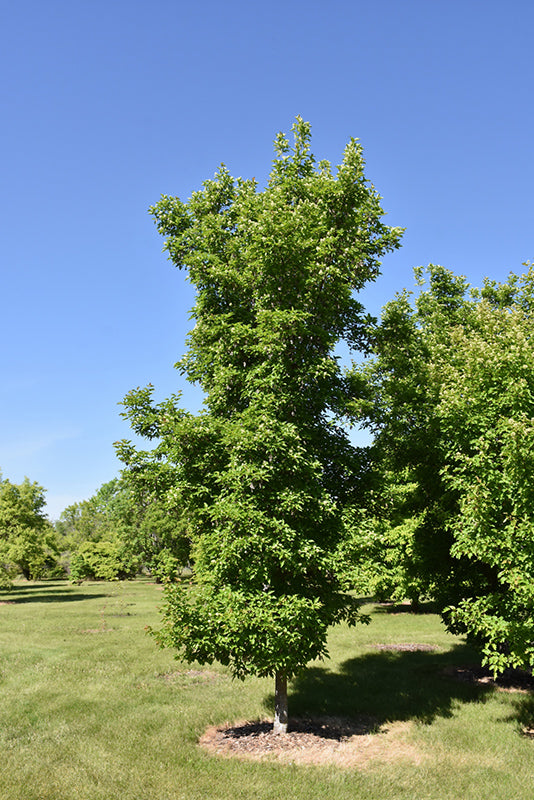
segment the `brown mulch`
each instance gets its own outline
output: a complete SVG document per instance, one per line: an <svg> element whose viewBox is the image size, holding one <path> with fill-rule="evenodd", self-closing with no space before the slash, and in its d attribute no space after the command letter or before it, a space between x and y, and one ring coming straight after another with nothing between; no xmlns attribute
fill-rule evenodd
<svg viewBox="0 0 534 800"><path fill-rule="evenodd" d="M373 719L363 716L354 720L331 717L292 720L290 730L285 734L273 734L271 721L250 721L231 725L209 728L199 740L199 745L214 755L254 760L275 760L287 763L322 765L333 764L343 767L363 767L373 760L392 761L403 759L420 764L421 754L409 740L410 725L406 723L394 723L387 727L379 728Z"/></svg>

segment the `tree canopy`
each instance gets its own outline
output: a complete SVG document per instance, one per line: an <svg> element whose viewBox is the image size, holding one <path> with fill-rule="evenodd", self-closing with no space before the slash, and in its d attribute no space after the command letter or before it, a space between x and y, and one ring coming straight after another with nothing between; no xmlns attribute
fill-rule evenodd
<svg viewBox="0 0 534 800"><path fill-rule="evenodd" d="M351 139L335 175L327 161L316 162L310 150L310 125L297 117L293 145L282 133L275 140L275 161L266 187L261 191L255 180L233 179L224 166L185 202L166 195L151 209L173 264L186 271L197 292L188 352L177 366L186 379L200 384L206 394L205 409L195 416L181 410L179 396L154 404L152 387L133 391L125 398L125 413L136 433L155 441L154 450L139 451L128 442L121 443L118 451L132 477L166 498L167 505L186 508L191 529L196 588L191 592L175 589L168 591L160 642L175 647L189 660L227 663L238 678L249 674L276 675L277 725L285 729L285 682L311 659L325 656L327 627L344 619L352 623L358 619L357 603L343 591L335 567L335 554L342 535L342 505L353 490L354 474L360 467L357 454L340 422L352 390L333 352L341 338L353 349L365 346L365 319L355 293L378 274L380 255L399 246L401 230L384 225L380 198L365 177L361 145Z"/></svg>
<svg viewBox="0 0 534 800"><path fill-rule="evenodd" d="M62 539L64 548L71 552L71 575L74 580L93 578L105 579L135 576L141 568L149 570L159 581L175 577L189 559L189 540L183 514L167 508L158 498L137 489L122 477L104 483L91 498L71 505L64 510L55 526Z"/></svg>
<svg viewBox="0 0 534 800"><path fill-rule="evenodd" d="M512 274L504 284L486 280L481 290L470 288L464 279L441 267L431 266L428 271L429 283L412 302L407 291L386 305L380 325L374 331L374 356L357 374L368 395L358 406L375 434L374 456L381 535L372 544L382 552L389 570L381 578L402 596L432 596L440 602L445 621L453 630L471 635L480 642L487 662L496 672L511 666L534 666L533 630L534 626L534 509L531 480L534 448L534 371L532 329L534 273L530 267L522 277ZM417 270L418 282L423 285L423 270Z"/></svg>
<svg viewBox="0 0 534 800"><path fill-rule="evenodd" d="M370 544L370 557L376 572L373 591L400 599L407 596L416 603L421 597L434 597L446 602L451 599L455 583L463 581L459 565L451 556L452 538L447 526L448 519L457 512L457 497L444 482L443 469L446 462L446 447L439 406L442 383L441 363L451 356L451 333L459 326L466 331L470 330L473 305L466 280L441 266L430 265L427 272L416 270L416 276L420 291L414 298L406 289L384 306L380 323L371 327L372 354L363 366L355 368L353 375L360 388L360 395L356 400L356 415L374 434L371 456L375 484L368 500L368 512L375 519L374 536Z"/></svg>
<svg viewBox="0 0 534 800"><path fill-rule="evenodd" d="M452 354L443 365L439 413L448 446L444 480L458 496L459 513L449 522L454 541L452 552L457 559L468 559L473 568L484 569L495 577L484 593L467 594L448 611L449 622L458 630L468 632L482 640L486 661L496 673L508 667L534 667L534 489L532 478L534 467L534 349L533 344L534 270L520 277L514 276L502 287L488 285L475 306L471 331L455 328L452 338Z"/></svg>
<svg viewBox="0 0 534 800"><path fill-rule="evenodd" d="M12 578L21 572L26 579L38 579L50 574L56 568L59 551L55 533L44 513L45 499L45 489L36 482L32 482L27 478L20 484L15 484L7 479L3 479L0 472L0 584L9 585Z"/></svg>

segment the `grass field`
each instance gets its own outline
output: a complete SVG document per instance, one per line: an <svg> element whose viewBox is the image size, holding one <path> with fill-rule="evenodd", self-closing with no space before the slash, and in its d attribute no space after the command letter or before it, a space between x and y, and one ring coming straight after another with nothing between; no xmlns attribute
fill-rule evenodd
<svg viewBox="0 0 534 800"><path fill-rule="evenodd" d="M297 800L397 800L533 800L534 741L522 732L534 714L531 695L460 682L446 669L475 663L477 656L458 639L447 634L436 616L373 608L372 624L354 629L335 628L330 636L331 661L314 664L290 686L290 712L294 715L369 716L376 720L378 732L365 739L371 745L383 736L381 750L358 767L316 766L246 761L212 756L196 744L207 726L270 716L273 684L268 678L233 682L227 670L217 665L204 669L174 661L171 651L159 651L144 631L146 624L157 625L161 588L143 580L118 584L19 583L12 592L0 594L0 800L236 800L246 798ZM382 647L410 643L435 647L426 651L395 650Z"/></svg>

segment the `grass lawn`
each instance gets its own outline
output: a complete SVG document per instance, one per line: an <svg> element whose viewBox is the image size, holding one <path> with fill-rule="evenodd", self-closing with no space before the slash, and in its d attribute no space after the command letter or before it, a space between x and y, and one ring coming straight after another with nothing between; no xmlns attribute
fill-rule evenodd
<svg viewBox="0 0 534 800"><path fill-rule="evenodd" d="M244 761L213 756L198 747L197 741L208 726L272 715L272 680L251 678L237 683L222 666L203 668L174 661L172 652L158 650L143 630L148 623L157 627L161 589L145 580L115 584L98 583L73 586L62 582L20 583L10 592L0 594L0 800L236 800L243 798L298 800L397 800L532 800L534 772L534 740L521 732L534 717L532 695L463 683L447 673L447 668L474 664L477 656L458 639L447 634L436 616L374 608L370 626L333 629L330 639L331 660L314 664L290 686L290 714L299 715L371 716L380 730L366 739L371 745L382 736L380 754L353 768ZM427 645L429 650L389 649L384 646L407 644Z"/></svg>

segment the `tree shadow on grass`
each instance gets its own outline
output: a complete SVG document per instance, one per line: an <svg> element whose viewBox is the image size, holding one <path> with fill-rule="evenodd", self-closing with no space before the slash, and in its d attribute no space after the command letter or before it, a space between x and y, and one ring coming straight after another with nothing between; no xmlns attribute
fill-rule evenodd
<svg viewBox="0 0 534 800"><path fill-rule="evenodd" d="M387 722L415 720L428 724L438 717L452 717L457 703L482 702L492 690L492 686L464 683L446 672L452 668L476 662L477 656L469 646L460 645L444 653L423 651L387 651L370 652L344 662L337 671L330 671L327 666L312 666L292 681L289 696L290 712L292 716L358 718L366 715L376 721L377 727ZM267 701L271 709L275 698L270 697Z"/></svg>
<svg viewBox="0 0 534 800"><path fill-rule="evenodd" d="M374 604L373 613L380 614L396 615L401 614L421 615L432 614L440 614L440 605L433 601L424 601L414 605L408 602L388 602L390 601L380 602L376 601Z"/></svg>
<svg viewBox="0 0 534 800"><path fill-rule="evenodd" d="M84 600L96 599L109 597L110 594L90 592L84 593L81 587L64 584L59 585L35 584L28 583L27 585L17 585L12 589L0 595L0 599L10 604L19 604L41 602L53 603L74 602Z"/></svg>
<svg viewBox="0 0 534 800"><path fill-rule="evenodd" d="M534 740L534 694L532 690L528 691L523 691L512 699L512 710L503 720L507 722L514 722L520 734L525 737Z"/></svg>

